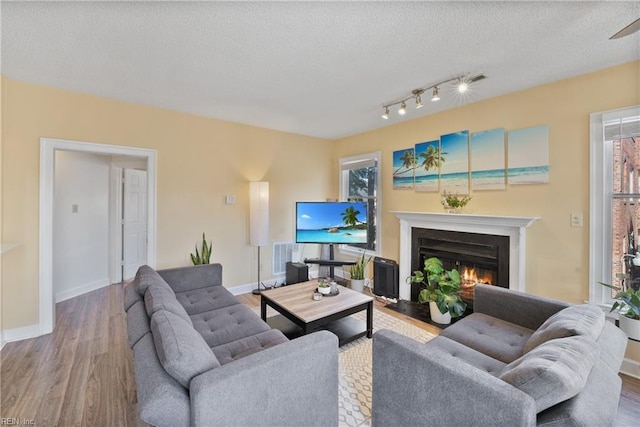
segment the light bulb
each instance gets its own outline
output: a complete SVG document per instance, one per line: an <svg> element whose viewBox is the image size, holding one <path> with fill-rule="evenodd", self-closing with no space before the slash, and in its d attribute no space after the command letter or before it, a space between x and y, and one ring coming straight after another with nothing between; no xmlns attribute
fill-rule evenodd
<svg viewBox="0 0 640 427"><path fill-rule="evenodd" d="M422 108L423 106L420 95L416 95L416 109Z"/></svg>
<svg viewBox="0 0 640 427"><path fill-rule="evenodd" d="M433 102L441 100L438 94L438 89L439 88L435 87L433 89L433 94L431 100Z"/></svg>
<svg viewBox="0 0 640 427"><path fill-rule="evenodd" d="M386 120L387 119L389 118L388 113L389 115L389 111L388 107L385 107L385 110L381 117Z"/></svg>
<svg viewBox="0 0 640 427"><path fill-rule="evenodd" d="M404 101L401 104L400 109L399 107L398 114L400 115L404 115L406 112L406 105Z"/></svg>
<svg viewBox="0 0 640 427"><path fill-rule="evenodd" d="M468 83L464 81L460 81L458 84L457 88L459 93L465 93L468 89Z"/></svg>

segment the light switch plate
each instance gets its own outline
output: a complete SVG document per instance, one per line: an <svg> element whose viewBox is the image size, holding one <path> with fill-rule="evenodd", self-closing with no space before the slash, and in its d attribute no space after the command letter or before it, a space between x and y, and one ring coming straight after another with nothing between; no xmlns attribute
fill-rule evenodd
<svg viewBox="0 0 640 427"><path fill-rule="evenodd" d="M576 213L572 212L570 218L570 223L572 227L582 227L583 225L583 217L582 213Z"/></svg>
<svg viewBox="0 0 640 427"><path fill-rule="evenodd" d="M225 203L229 205L234 204L235 204L236 201L236 197L232 195L229 195L225 197Z"/></svg>

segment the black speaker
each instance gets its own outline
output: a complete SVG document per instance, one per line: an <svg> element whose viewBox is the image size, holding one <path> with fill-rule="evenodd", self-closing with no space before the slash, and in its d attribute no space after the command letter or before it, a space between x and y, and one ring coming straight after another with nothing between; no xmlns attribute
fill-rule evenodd
<svg viewBox="0 0 640 427"><path fill-rule="evenodd" d="M308 273L308 265L300 263L286 262L286 284L288 285L307 281L309 280Z"/></svg>
<svg viewBox="0 0 640 427"><path fill-rule="evenodd" d="M374 267L373 274L374 286L373 291L375 295L382 296L389 298L399 298L399 271L398 264L393 260L376 257L374 260Z"/></svg>

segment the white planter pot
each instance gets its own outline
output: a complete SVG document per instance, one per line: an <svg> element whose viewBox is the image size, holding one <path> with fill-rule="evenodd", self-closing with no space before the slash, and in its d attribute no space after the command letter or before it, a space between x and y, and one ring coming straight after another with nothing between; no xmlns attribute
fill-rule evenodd
<svg viewBox="0 0 640 427"><path fill-rule="evenodd" d="M619 317L619 328L630 338L640 341L640 320L632 319L626 316L621 314Z"/></svg>
<svg viewBox="0 0 640 427"><path fill-rule="evenodd" d="M364 289L364 280L359 280L351 279L351 289L358 292L362 293Z"/></svg>
<svg viewBox="0 0 640 427"><path fill-rule="evenodd" d="M436 302L429 302L431 320L437 323L442 324L451 324L451 316L449 312L442 314L438 308Z"/></svg>

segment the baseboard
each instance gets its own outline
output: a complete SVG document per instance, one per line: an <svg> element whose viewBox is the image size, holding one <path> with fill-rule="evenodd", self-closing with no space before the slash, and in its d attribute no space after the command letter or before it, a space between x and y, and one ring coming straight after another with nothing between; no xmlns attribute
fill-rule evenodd
<svg viewBox="0 0 640 427"><path fill-rule="evenodd" d="M110 285L110 278L104 278L97 281L84 285L62 292L56 293L55 298L56 303L64 301L81 295L101 288Z"/></svg>
<svg viewBox="0 0 640 427"><path fill-rule="evenodd" d="M6 343L5 339L4 338L4 334L2 330L0 330L0 352Z"/></svg>
<svg viewBox="0 0 640 427"><path fill-rule="evenodd" d="M620 373L639 379L640 379L640 362L626 358L625 358L621 366Z"/></svg>
<svg viewBox="0 0 640 427"><path fill-rule="evenodd" d="M42 335L40 325L38 324L17 328L5 330L2 333L2 346L7 343L37 337Z"/></svg>
<svg viewBox="0 0 640 427"><path fill-rule="evenodd" d="M252 283L248 284L240 285L226 289L235 296L247 293L251 293L255 289L257 289L257 283ZM272 286L273 284L274 280L278 286L284 283L285 276L274 276L267 280L261 281L264 285Z"/></svg>

